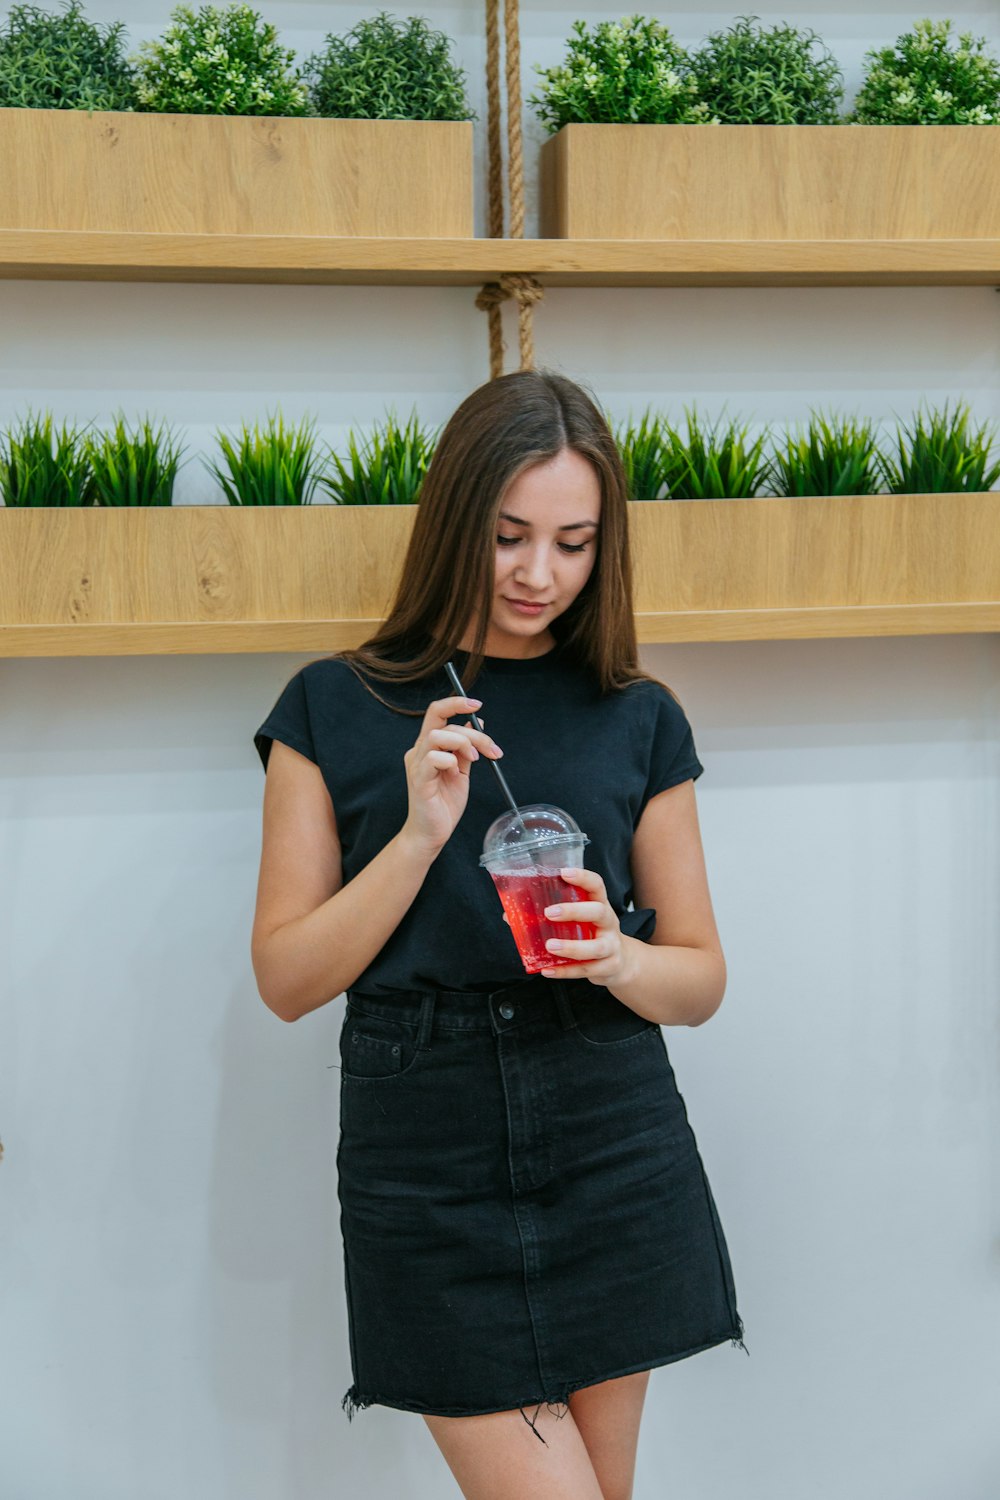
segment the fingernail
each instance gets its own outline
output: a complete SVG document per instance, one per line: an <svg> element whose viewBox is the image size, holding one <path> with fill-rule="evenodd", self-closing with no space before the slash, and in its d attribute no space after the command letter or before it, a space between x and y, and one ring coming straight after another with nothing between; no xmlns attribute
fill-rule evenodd
<svg viewBox="0 0 1000 1500"><path fill-rule="evenodd" d="M563 908L560 904L545 908L545 917L556 918L562 915Z"/></svg>
<svg viewBox="0 0 1000 1500"><path fill-rule="evenodd" d="M564 945L560 940L554 939L549 939L546 943L546 949L549 951L556 952L561 951Z"/></svg>
<svg viewBox="0 0 1000 1500"><path fill-rule="evenodd" d="M496 758L501 758L504 753L501 748L493 744L492 747L492 751Z"/></svg>
<svg viewBox="0 0 1000 1500"><path fill-rule="evenodd" d="M483 706L482 705L482 701L471 697L464 700L476 708Z"/></svg>

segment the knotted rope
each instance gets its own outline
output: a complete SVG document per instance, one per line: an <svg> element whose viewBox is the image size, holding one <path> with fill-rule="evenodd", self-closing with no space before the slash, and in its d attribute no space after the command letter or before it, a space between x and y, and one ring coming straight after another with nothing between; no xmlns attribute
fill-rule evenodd
<svg viewBox="0 0 1000 1500"><path fill-rule="evenodd" d="M476 297L476 307L487 312L491 380L503 374L502 303L511 298L517 302L521 370L534 368L533 323L532 310L545 294L537 278L525 273L503 273L497 281L485 284ZM518 0L504 0L505 12L506 85L510 224L509 238L523 238L525 217ZM488 140L488 229L491 240L504 238L504 194L502 152L500 77L499 0L486 0Z"/></svg>

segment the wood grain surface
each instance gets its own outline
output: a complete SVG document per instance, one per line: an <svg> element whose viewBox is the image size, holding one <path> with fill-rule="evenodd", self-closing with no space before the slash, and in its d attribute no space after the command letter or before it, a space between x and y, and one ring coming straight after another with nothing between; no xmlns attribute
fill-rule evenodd
<svg viewBox="0 0 1000 1500"><path fill-rule="evenodd" d="M885 241L734 241L506 240L442 238L334 237L292 235L162 234L13 230L0 228L0 279L239 283L477 286L508 271L536 274L544 286L619 286L1000 285L1000 239Z"/></svg>
<svg viewBox="0 0 1000 1500"><path fill-rule="evenodd" d="M640 240L877 240L991 239L1000 236L1000 126L724 126L572 124L543 144L540 165L540 212L542 236L573 239L606 238Z"/></svg>
<svg viewBox="0 0 1000 1500"><path fill-rule="evenodd" d="M473 229L472 123L265 118L19 109L0 109L0 228L23 231L290 236L471 236Z"/></svg>
<svg viewBox="0 0 1000 1500"><path fill-rule="evenodd" d="M0 656L335 650L364 640L388 608L412 527L415 507L295 507L180 506L169 508L0 510ZM1000 630L1000 494L977 494L644 503L629 506L636 571L636 615L640 640L725 640Z"/></svg>

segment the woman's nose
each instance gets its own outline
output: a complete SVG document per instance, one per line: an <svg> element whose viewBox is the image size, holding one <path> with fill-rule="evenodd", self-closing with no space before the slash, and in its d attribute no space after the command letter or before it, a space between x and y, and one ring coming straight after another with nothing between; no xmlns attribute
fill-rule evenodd
<svg viewBox="0 0 1000 1500"><path fill-rule="evenodd" d="M546 588L551 581L551 566L548 555L547 549L533 549L521 558L515 576L518 581L537 591Z"/></svg>

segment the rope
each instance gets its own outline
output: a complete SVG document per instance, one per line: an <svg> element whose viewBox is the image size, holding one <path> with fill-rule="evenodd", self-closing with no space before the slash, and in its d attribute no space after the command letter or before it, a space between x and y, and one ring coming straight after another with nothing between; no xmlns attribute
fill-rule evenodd
<svg viewBox="0 0 1000 1500"><path fill-rule="evenodd" d="M520 51L518 17L518 0L505 0L505 31L509 184L511 217L510 238L524 238L524 186L522 140L522 111Z"/></svg>
<svg viewBox="0 0 1000 1500"><path fill-rule="evenodd" d="M499 13L499 0L486 0L487 40L488 145L488 181L489 215L488 233L490 238L502 238L504 234L503 171L501 137L499 71L500 46L498 17Z"/></svg>
<svg viewBox="0 0 1000 1500"><path fill-rule="evenodd" d="M500 113L501 109L499 81L499 0L486 0L487 80L488 127L487 132L488 158L488 234L491 239L501 239L504 233L503 219L504 215ZM502 318L500 308L503 297L494 295L500 291L498 284L490 283L483 287L476 299L476 308L488 312L488 336L491 380L502 374L503 360Z"/></svg>
<svg viewBox="0 0 1000 1500"><path fill-rule="evenodd" d="M502 303L511 298L517 302L520 363L521 370L534 368L533 307L545 294L536 277L522 273L503 273L496 282L485 283L476 298L476 308L487 312L491 380L503 374ZM507 110L508 180L511 219L510 238L523 238L525 217L518 0L504 0ZM486 0L488 136L488 221L490 238L503 239L504 205L501 132L499 0Z"/></svg>

